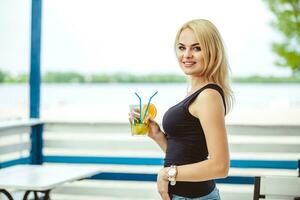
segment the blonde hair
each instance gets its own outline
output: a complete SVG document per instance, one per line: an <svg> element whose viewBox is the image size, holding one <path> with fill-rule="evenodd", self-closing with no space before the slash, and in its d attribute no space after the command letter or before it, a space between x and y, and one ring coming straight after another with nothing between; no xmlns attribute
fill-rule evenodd
<svg viewBox="0 0 300 200"><path fill-rule="evenodd" d="M204 65L200 75L206 78L205 82L206 81L213 82L220 86L224 93L225 102L226 106L226 114L232 109L234 100L233 93L229 84L230 80L229 77L230 69L221 36L214 24L207 20L203 19L196 19L185 23L179 30L176 36L175 43L175 48L178 43L180 34L183 30L188 28L193 31L198 41L203 52L204 61Z"/></svg>

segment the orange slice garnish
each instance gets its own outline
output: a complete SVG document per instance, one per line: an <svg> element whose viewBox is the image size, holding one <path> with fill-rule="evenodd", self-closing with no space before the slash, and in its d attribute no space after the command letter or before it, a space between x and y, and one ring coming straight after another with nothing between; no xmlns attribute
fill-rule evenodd
<svg viewBox="0 0 300 200"><path fill-rule="evenodd" d="M149 117L149 118L153 119L155 118L157 114L157 110L154 104L151 103L149 106L147 114L145 117L145 118ZM147 104L144 104L142 110L142 117L144 117L145 111L146 113Z"/></svg>

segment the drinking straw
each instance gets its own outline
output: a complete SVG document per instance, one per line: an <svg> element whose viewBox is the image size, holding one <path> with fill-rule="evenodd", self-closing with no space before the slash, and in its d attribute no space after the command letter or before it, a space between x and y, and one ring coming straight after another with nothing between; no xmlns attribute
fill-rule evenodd
<svg viewBox="0 0 300 200"><path fill-rule="evenodd" d="M135 92L135 94L139 99L140 115L139 122L140 123L142 123L142 113L141 115L142 109L142 101L140 96Z"/></svg>
<svg viewBox="0 0 300 200"><path fill-rule="evenodd" d="M149 107L150 103L152 99L158 92L157 90L149 99L146 109L146 111L145 112L142 120L144 120L147 114Z"/></svg>

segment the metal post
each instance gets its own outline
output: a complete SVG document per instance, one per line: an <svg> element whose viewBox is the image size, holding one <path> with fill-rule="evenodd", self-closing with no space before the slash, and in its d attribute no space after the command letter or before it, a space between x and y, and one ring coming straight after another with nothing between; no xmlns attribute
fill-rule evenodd
<svg viewBox="0 0 300 200"><path fill-rule="evenodd" d="M40 60L41 38L41 0L32 0L32 5L31 26L31 41L30 74L30 118L39 118L40 116L39 108L40 108Z"/></svg>
<svg viewBox="0 0 300 200"><path fill-rule="evenodd" d="M298 160L298 176L300 179L300 160Z"/></svg>
<svg viewBox="0 0 300 200"><path fill-rule="evenodd" d="M42 138L43 132L43 124L39 124L31 127L31 146L30 159L30 163L33 164L42 164L43 162L43 152L42 154L43 146L43 136Z"/></svg>
<svg viewBox="0 0 300 200"><path fill-rule="evenodd" d="M32 0L31 26L31 41L30 64L30 118L40 118L40 86L41 78L40 71L41 73L40 66L40 61L41 39L41 22L42 4L42 0ZM42 154L43 140L42 136L43 130L43 125L36 125L31 128L31 145L30 160L31 164L42 164L43 159Z"/></svg>

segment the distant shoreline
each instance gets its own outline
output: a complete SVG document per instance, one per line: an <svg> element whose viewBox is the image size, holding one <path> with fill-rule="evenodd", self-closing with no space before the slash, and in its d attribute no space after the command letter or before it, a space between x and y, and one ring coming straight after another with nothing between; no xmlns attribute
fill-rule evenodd
<svg viewBox="0 0 300 200"><path fill-rule="evenodd" d="M65 84L70 83L83 83L81 84L90 83L145 83L186 83L186 77L181 75L171 74L167 74L161 75L157 74L139 75L127 74L123 73L109 74L96 74L86 75L75 72L49 72L42 75L42 83L61 83ZM282 77L266 76L262 76L252 75L254 76L240 77L234 77L231 79L233 83L294 83L300 83L300 76ZM27 74L11 75L7 73L2 72L0 75L0 83L28 83L29 78Z"/></svg>

